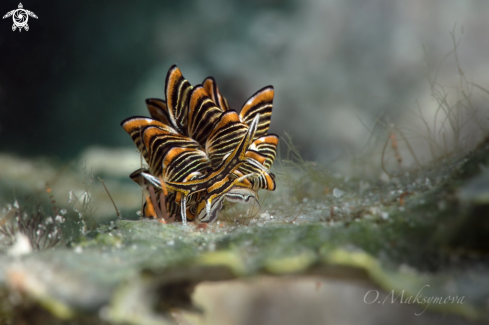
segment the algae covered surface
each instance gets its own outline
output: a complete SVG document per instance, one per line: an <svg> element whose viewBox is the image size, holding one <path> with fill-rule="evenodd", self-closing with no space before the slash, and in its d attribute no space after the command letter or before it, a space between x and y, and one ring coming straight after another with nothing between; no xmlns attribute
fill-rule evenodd
<svg viewBox="0 0 489 325"><path fill-rule="evenodd" d="M487 236L489 229L487 218L489 213L488 186L489 145L486 141L466 157L445 162L436 168L422 170L374 185L364 180L344 180L333 176L329 185L313 180L306 180L307 175L285 178L279 174L279 190L265 198L260 211L254 216L247 216L243 209L226 208L218 222L208 226L165 224L156 221L113 218L62 241L53 248L17 253L5 243L0 254L1 320L24 319L26 314L49 315L51 322L76 320L90 323L125 324L178 324L174 310L201 312L191 299L195 285L205 281L220 281L266 275L322 276L343 281L366 281L392 294L387 299L420 306L420 312L438 312L457 315L470 320L489 320L489 266ZM376 302L376 296L372 294L357 298L367 303ZM301 178L301 185L292 184ZM114 196L118 202L117 189Z"/></svg>

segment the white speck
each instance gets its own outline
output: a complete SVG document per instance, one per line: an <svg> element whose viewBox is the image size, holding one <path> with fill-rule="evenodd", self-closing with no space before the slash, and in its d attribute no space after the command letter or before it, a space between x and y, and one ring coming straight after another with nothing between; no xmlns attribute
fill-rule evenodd
<svg viewBox="0 0 489 325"><path fill-rule="evenodd" d="M17 233L15 238L15 242L13 246L8 250L8 254L12 256L19 256L31 253L32 251L32 247L28 237L25 235L21 233Z"/></svg>
<svg viewBox="0 0 489 325"><path fill-rule="evenodd" d="M333 191L333 196L337 198L339 198L345 194L345 192L341 190L337 189L339 188L334 188Z"/></svg>
<svg viewBox="0 0 489 325"><path fill-rule="evenodd" d="M425 182L425 186L431 186L431 182L429 178L427 177L426 176Z"/></svg>
<svg viewBox="0 0 489 325"><path fill-rule="evenodd" d="M140 217L142 216L142 212L139 210L135 213Z"/></svg>
<svg viewBox="0 0 489 325"><path fill-rule="evenodd" d="M58 215L55 217L55 221L58 223L64 223L65 219L66 218L61 217L63 216Z"/></svg>
<svg viewBox="0 0 489 325"><path fill-rule="evenodd" d="M74 248L74 252L78 254L82 253L83 251L82 247L81 246L77 246Z"/></svg>
<svg viewBox="0 0 489 325"><path fill-rule="evenodd" d="M269 211L262 213L260 214L260 218L268 220L269 218L270 220L270 214L267 212Z"/></svg>
<svg viewBox="0 0 489 325"><path fill-rule="evenodd" d="M172 246L174 245L174 240L171 240L167 242L167 245Z"/></svg>
<svg viewBox="0 0 489 325"><path fill-rule="evenodd" d="M83 196L82 197L82 201L84 205L88 204L90 202L90 198L91 199L89 194L87 193L89 192L84 192Z"/></svg>
<svg viewBox="0 0 489 325"><path fill-rule="evenodd" d="M382 218L383 219L385 220L389 218L389 213L387 212L381 212L380 214Z"/></svg>
<svg viewBox="0 0 489 325"><path fill-rule="evenodd" d="M20 208L18 207L20 207L18 202L16 199L13 204L14 207L18 209Z"/></svg>
<svg viewBox="0 0 489 325"><path fill-rule="evenodd" d="M54 222L52 217L47 217L49 218L46 218L45 222L46 224L50 224L54 223Z"/></svg>
<svg viewBox="0 0 489 325"><path fill-rule="evenodd" d="M308 198L303 198L302 202L305 203L309 202L308 201Z"/></svg>
<svg viewBox="0 0 489 325"><path fill-rule="evenodd" d="M66 209L61 209L60 212L61 215L66 215L67 211Z"/></svg>

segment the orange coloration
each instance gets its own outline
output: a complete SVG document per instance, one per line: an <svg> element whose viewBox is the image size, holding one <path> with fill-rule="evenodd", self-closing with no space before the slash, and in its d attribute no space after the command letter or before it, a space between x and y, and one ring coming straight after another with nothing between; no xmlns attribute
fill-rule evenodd
<svg viewBox="0 0 489 325"><path fill-rule="evenodd" d="M165 124L170 125L171 125L171 121L169 117L168 106L167 108L166 102L163 101L159 99L147 99L146 102L147 107L151 117Z"/></svg>
<svg viewBox="0 0 489 325"><path fill-rule="evenodd" d="M167 166L178 156L184 152L189 151L195 151L195 149L185 148L180 147L176 147L171 149L170 149L166 155L163 162L163 166Z"/></svg>
<svg viewBox="0 0 489 325"><path fill-rule="evenodd" d="M208 95L215 104L221 108L223 112L229 111L229 107L225 98L221 96L219 89L213 77L207 77L202 84Z"/></svg>
<svg viewBox="0 0 489 325"><path fill-rule="evenodd" d="M196 215L191 212L189 208L186 209L187 221L191 221L190 222L194 220Z"/></svg>
<svg viewBox="0 0 489 325"><path fill-rule="evenodd" d="M149 196L150 195L146 195L146 205L144 213L145 216L152 218L157 218L157 217L154 206L153 205Z"/></svg>
<svg viewBox="0 0 489 325"><path fill-rule="evenodd" d="M219 121L215 126L212 132L210 133L209 138L212 138L219 131L223 128L231 124L240 123L240 121L239 117L236 112L232 111L225 114L223 114Z"/></svg>
<svg viewBox="0 0 489 325"><path fill-rule="evenodd" d="M254 151L247 151L245 155L245 156L253 159L257 161L261 164L264 164L266 157Z"/></svg>
<svg viewBox="0 0 489 325"><path fill-rule="evenodd" d="M147 126L155 126L166 130L167 131L171 131L171 128L168 126L159 121L147 118L133 118L126 120L122 125L123 129L128 133L130 134L135 131L138 131L142 129Z"/></svg>
<svg viewBox="0 0 489 325"><path fill-rule="evenodd" d="M399 201L401 205L405 205L405 200L403 199L407 196L413 195L413 193L405 191L405 192L402 193L399 198Z"/></svg>
<svg viewBox="0 0 489 325"><path fill-rule="evenodd" d="M190 137L198 141L202 141L208 137L210 130L204 132L204 125L214 124L220 117L222 112L212 101L203 87L200 86L193 88L190 99L188 115L188 132ZM199 113L205 108L206 110L200 116ZM200 144L205 145L205 141Z"/></svg>
<svg viewBox="0 0 489 325"><path fill-rule="evenodd" d="M267 188L264 189L269 190L271 191L275 190L275 184L272 178L269 173L264 173L263 176L265 177L267 184Z"/></svg>
<svg viewBox="0 0 489 325"><path fill-rule="evenodd" d="M254 141L254 144L257 145L265 143L268 144L278 145L278 141L279 141L278 137L274 135L266 135L268 136L261 137Z"/></svg>
<svg viewBox="0 0 489 325"><path fill-rule="evenodd" d="M130 178L150 192L145 194L146 198L145 216L161 219L162 224L171 222L168 211L188 220L193 220L211 201L224 195L235 188L244 188L257 193L258 189L275 190L275 176L269 172L275 158L279 136L268 133L272 111L274 92L273 86L268 86L259 90L248 99L239 114L229 108L227 101L220 93L216 82L212 77L206 78L202 84L194 87L185 79L177 66L173 65L168 72L165 84L165 99L150 98L145 101L151 118L147 118L135 116L124 120L120 125L128 132L147 164L131 174ZM158 193L151 185L158 187ZM186 211L182 210L185 201ZM213 221L202 218L204 222Z"/></svg>
<svg viewBox="0 0 489 325"><path fill-rule="evenodd" d="M176 202L180 205L182 198L182 194L181 192L177 192L175 198L175 202Z"/></svg>
<svg viewBox="0 0 489 325"><path fill-rule="evenodd" d="M394 132L391 132L390 136L392 148L395 149L397 149L397 144L396 137Z"/></svg>
<svg viewBox="0 0 489 325"><path fill-rule="evenodd" d="M263 102L272 101L274 96L274 90L269 88L267 88L262 91L252 98L252 100L248 102L243 106L241 111L240 113L240 117L244 117L250 109L256 107L258 103Z"/></svg>
<svg viewBox="0 0 489 325"><path fill-rule="evenodd" d="M399 152L397 141L395 132L392 131L390 135L391 145L392 148L395 153L396 160L397 160L400 167L401 167L402 159Z"/></svg>
<svg viewBox="0 0 489 325"><path fill-rule="evenodd" d="M149 127L145 128L143 135L143 138L144 146L149 149L151 147L152 139L157 136L160 135L166 135L170 134L169 132L158 127Z"/></svg>
<svg viewBox="0 0 489 325"><path fill-rule="evenodd" d="M212 78L206 78L203 83L203 87L207 93L210 98L216 103L217 103L214 92L214 87L217 87L216 83L215 85L215 80Z"/></svg>
<svg viewBox="0 0 489 325"><path fill-rule="evenodd" d="M49 197L53 213L55 216L58 212L58 209L55 204L56 202L52 193L52 189L46 181L45 186L45 191L49 194L48 198Z"/></svg>
<svg viewBox="0 0 489 325"><path fill-rule="evenodd" d="M158 178L160 179L160 183L161 183L162 190L165 196L169 195L168 194L168 192L165 182L164 182L162 177Z"/></svg>
<svg viewBox="0 0 489 325"><path fill-rule="evenodd" d="M229 181L229 176L227 176L223 178L223 180L215 182L212 186L210 186L207 190L209 193L219 188L225 184L225 183Z"/></svg>
<svg viewBox="0 0 489 325"><path fill-rule="evenodd" d="M250 187L252 186L251 182L247 179L245 178L243 181L236 184L237 185L239 186ZM236 176L240 177L245 176L239 170L235 170L234 173Z"/></svg>
<svg viewBox="0 0 489 325"><path fill-rule="evenodd" d="M201 223L197 225L196 229L199 230L206 230L208 226L208 224L206 223Z"/></svg>

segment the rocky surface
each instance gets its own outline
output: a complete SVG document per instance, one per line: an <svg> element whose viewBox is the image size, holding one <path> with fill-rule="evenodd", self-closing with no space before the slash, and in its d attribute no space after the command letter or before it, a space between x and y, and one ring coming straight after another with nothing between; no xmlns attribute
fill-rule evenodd
<svg viewBox="0 0 489 325"><path fill-rule="evenodd" d="M371 314L372 324L378 320L371 304L392 305L388 313L396 318L410 308L413 314L422 314L415 321L437 323L436 313L446 314L439 324L489 321L489 265L487 239L489 228L487 223L488 207L487 166L489 162L489 146L487 141L467 157L444 162L435 168L428 168L385 181L349 180L326 174L327 178L318 178L319 167L314 166L301 172L283 169L279 174L279 191L262 197L262 208L255 216L247 215L244 209L229 208L223 212L218 222L208 226L165 224L156 221L113 218L62 240L56 247L43 250L16 250L4 243L0 257L0 318L3 322L38 324L46 318L51 324L76 322L119 324L211 324L210 317L226 316L240 318L239 324L261 323L272 324L281 317L242 316L245 310L253 310L251 300L236 307L239 311L216 314L218 294L245 302L245 290L229 289L265 275L264 288L282 280L280 288L310 288L304 301L311 301L313 292L321 292L321 287L332 288L345 303L345 309L352 305ZM71 210L65 217L72 226L81 226L80 221L70 217ZM281 289L269 289L277 292L276 301L294 301L280 296ZM335 299L320 295L328 306ZM321 303L311 308L321 314ZM116 203L121 201L116 188L114 195ZM227 323L219 318L214 324ZM30 315L36 315L36 321L29 320ZM68 172L62 183L71 178ZM4 208L4 219L10 209ZM19 178L17 182L20 188L23 181ZM357 292L349 296L344 292ZM214 285L209 282L223 281Z"/></svg>

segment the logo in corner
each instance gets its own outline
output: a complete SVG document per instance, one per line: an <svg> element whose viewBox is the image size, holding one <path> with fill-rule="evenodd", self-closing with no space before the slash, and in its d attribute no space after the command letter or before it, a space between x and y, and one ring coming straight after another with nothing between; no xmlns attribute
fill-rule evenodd
<svg viewBox="0 0 489 325"><path fill-rule="evenodd" d="M11 16L13 17L13 21L14 23L12 26L12 31L16 31L17 27L20 33L23 27L27 32L29 29L29 27L27 23L28 21L28 17L30 16L37 19L39 17L36 15L31 11L23 9L23 7L22 3L19 3L18 8L9 12L3 16L3 19L7 18Z"/></svg>

